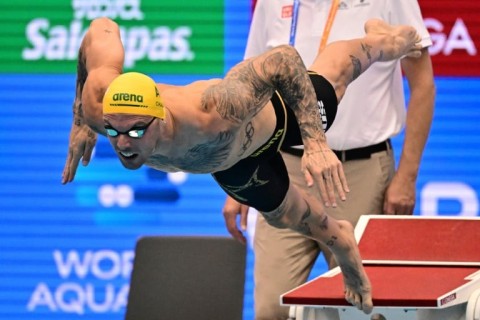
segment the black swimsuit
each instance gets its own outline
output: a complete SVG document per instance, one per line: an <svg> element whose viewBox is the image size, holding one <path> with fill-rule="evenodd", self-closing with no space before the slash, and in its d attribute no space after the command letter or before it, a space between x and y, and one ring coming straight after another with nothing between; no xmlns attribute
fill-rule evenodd
<svg viewBox="0 0 480 320"><path fill-rule="evenodd" d="M296 118L291 108L287 106L279 93L275 92L271 99L277 119L276 127L271 138L248 157L238 162L227 170L216 172L212 174L220 186L231 196L239 202L252 207L260 211L267 212L274 210L282 203L289 186L289 180L288 173L280 153L280 148L303 144ZM335 91L329 82L321 76L313 72L308 72L316 92L323 125L325 132L332 124L337 111L337 101Z"/></svg>

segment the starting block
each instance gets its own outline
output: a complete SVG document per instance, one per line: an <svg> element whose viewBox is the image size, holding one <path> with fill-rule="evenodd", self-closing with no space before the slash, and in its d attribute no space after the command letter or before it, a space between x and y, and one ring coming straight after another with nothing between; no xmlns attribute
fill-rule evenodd
<svg viewBox="0 0 480 320"><path fill-rule="evenodd" d="M404 216L367 215L361 217L355 229L355 236L358 243L364 266L372 285L372 296L374 307L372 314L377 314L376 318L366 315L348 303L344 297L343 279L339 266L312 280L282 295L280 299L282 305L290 306L291 318L298 320L316 320L315 310L330 308L337 309L341 319L369 320L374 319L401 320L448 319L441 314L461 306L461 319L470 320L480 320L480 218ZM420 316L434 311L435 317Z"/></svg>

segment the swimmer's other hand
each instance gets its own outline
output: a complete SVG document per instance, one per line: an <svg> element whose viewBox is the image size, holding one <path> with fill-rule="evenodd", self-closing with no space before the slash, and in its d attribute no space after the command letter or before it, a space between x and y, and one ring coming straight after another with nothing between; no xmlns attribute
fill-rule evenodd
<svg viewBox="0 0 480 320"><path fill-rule="evenodd" d="M65 184L73 181L81 158L82 160L82 165L87 166L91 159L92 153L97 141L97 135L91 128L86 125L80 126L73 124L71 129L67 157L61 180L62 184Z"/></svg>

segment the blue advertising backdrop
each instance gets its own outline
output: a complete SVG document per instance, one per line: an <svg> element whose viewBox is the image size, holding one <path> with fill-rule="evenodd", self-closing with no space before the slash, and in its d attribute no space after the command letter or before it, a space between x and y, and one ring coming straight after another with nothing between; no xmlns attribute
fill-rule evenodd
<svg viewBox="0 0 480 320"><path fill-rule="evenodd" d="M227 235L221 213L225 195L209 175L166 174L145 168L135 171L124 170L105 138L100 138L91 164L86 168L81 167L73 184L62 186L60 180L67 149L75 80L75 74L24 74L0 74L0 220L0 319L123 319L136 240L142 235ZM423 160L418 181L416 214L474 216L479 214L480 176L480 130L477 125L480 120L480 77L436 77L438 92L434 122ZM225 1L225 71L242 58L249 23L250 4L245 1ZM244 319L253 319L252 252L249 248L246 274ZM183 84L213 75L153 75L159 81L176 84ZM400 136L393 140L398 156L401 145ZM313 272L315 276L326 268L320 263Z"/></svg>

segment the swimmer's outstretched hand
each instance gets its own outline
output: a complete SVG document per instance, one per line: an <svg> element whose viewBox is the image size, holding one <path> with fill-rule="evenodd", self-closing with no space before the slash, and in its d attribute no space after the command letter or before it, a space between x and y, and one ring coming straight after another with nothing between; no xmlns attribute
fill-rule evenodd
<svg viewBox="0 0 480 320"><path fill-rule="evenodd" d="M71 129L67 157L64 169L62 175L62 185L73 181L81 158L83 167L84 166L88 165L91 159L92 153L97 141L97 135L87 124L79 124L74 122Z"/></svg>
<svg viewBox="0 0 480 320"><path fill-rule="evenodd" d="M324 145L313 149L311 148L305 150L302 160L302 171L304 174L307 186L311 187L315 184L319 189L323 202L326 207L335 207L337 206L335 194L335 190L342 201L346 201L346 193L350 191L347 182L343 169L342 163L328 146Z"/></svg>

